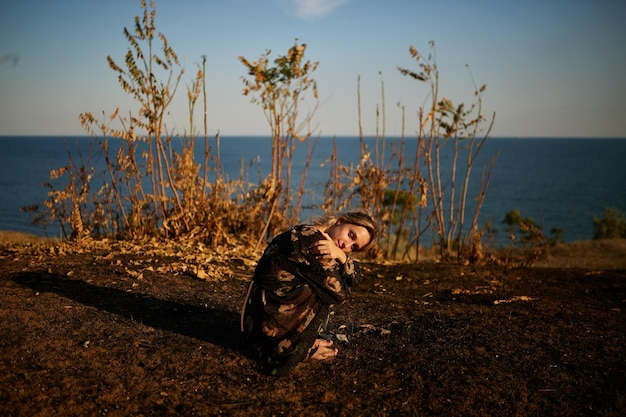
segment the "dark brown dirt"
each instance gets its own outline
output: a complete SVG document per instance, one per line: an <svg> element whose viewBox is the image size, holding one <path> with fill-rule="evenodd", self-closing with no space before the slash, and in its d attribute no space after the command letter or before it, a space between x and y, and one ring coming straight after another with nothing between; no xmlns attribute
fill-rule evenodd
<svg viewBox="0 0 626 417"><path fill-rule="evenodd" d="M626 271L623 251L613 252L600 269L551 267L531 268L480 267L433 264L403 265L363 264L366 275L346 304L337 306L330 325L347 338L334 362L303 363L288 377L275 378L258 374L238 327L238 311L254 266L253 258L232 254L190 258L182 246L168 254L152 247L92 245L49 249L28 245L0 244L0 416L154 416L161 415L206 416L220 415L243 416L626 416ZM579 264L586 251L578 246L575 256Z"/></svg>

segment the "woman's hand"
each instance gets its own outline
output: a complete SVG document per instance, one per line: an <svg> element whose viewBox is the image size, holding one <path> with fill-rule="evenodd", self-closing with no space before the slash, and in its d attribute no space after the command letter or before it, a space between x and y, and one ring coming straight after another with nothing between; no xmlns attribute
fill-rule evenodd
<svg viewBox="0 0 626 417"><path fill-rule="evenodd" d="M314 243L310 246L311 252L319 259L337 259L340 263L345 263L347 259L346 253L341 249L337 247L329 235L324 232L322 232L326 239L318 241Z"/></svg>

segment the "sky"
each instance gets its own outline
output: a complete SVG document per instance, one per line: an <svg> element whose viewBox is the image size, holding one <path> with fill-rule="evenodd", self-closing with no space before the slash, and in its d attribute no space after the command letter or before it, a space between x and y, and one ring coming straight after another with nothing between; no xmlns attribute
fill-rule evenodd
<svg viewBox="0 0 626 417"><path fill-rule="evenodd" d="M521 137L626 137L626 2L614 0L441 0L156 0L156 26L180 57L185 73L167 120L168 127L180 133L190 130L186 90L206 54L208 130L210 135L269 135L269 128L261 108L241 93L246 70L238 59L240 55L254 62L268 49L272 58L285 54L296 41L307 44L305 58L320 63L313 76L318 85L320 104L313 118L315 132L325 136L354 136L359 134L359 90L363 132L367 135L381 133L391 136L416 134L418 109L428 103L427 91L420 82L401 75L397 68L419 69L408 51L411 44L423 55L434 53L440 77L439 95L466 106L474 102L474 85L488 85L482 97L483 109L489 120L496 112L492 136ZM128 45L123 33L124 27L133 28L134 16L143 14L139 0L67 0L60 2L37 0L4 0L0 5L0 135L85 135L79 123L79 113L90 112L98 117L120 108L123 114L137 108L119 86L116 74L107 66L107 55L121 64ZM435 42L435 50L429 48L430 40ZM194 116L201 121L201 109Z"/></svg>

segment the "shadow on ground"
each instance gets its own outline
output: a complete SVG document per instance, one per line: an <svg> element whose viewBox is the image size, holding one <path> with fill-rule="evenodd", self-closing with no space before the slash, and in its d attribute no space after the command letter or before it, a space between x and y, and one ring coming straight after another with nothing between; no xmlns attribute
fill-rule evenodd
<svg viewBox="0 0 626 417"><path fill-rule="evenodd" d="M59 274L44 272L26 272L16 274L12 277L12 281L41 293L54 293L83 304L159 329L198 339L209 343L236 351L250 358L251 353L243 336L239 331L239 314L235 312L159 299L149 295L128 292L118 289L93 285L85 282L68 278Z"/></svg>

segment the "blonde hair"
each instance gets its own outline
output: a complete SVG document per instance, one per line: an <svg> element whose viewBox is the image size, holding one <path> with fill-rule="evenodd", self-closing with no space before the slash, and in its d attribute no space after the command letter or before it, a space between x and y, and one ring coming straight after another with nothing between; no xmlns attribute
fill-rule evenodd
<svg viewBox="0 0 626 417"><path fill-rule="evenodd" d="M378 224L372 217L365 213L361 212L347 212L349 213L337 214L331 214L325 215L315 220L315 225L329 228L333 226L338 222L352 224L364 227L368 232L370 236L370 239L368 243L357 250L360 251L366 251L374 245L376 241L378 233Z"/></svg>

